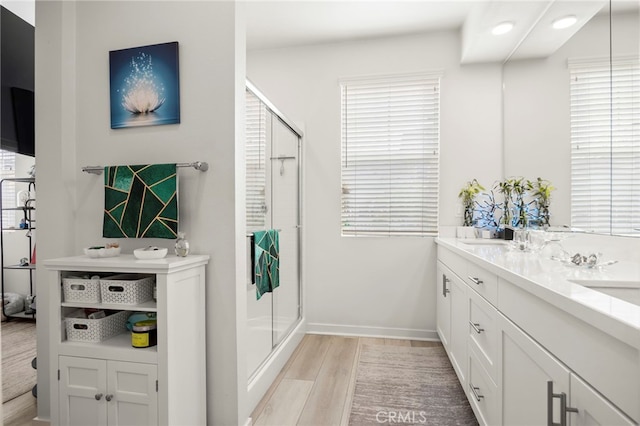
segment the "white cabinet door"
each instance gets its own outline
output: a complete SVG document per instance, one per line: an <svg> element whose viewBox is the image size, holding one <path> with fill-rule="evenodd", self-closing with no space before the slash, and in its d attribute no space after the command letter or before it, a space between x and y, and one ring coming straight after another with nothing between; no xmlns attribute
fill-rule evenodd
<svg viewBox="0 0 640 426"><path fill-rule="evenodd" d="M632 425L636 423L629 419L600 395L590 386L578 377L573 374L571 376L571 387L570 406L577 409L577 413L569 413L568 415L571 419L571 425L576 426L588 425L591 426L600 425L607 426Z"/></svg>
<svg viewBox="0 0 640 426"><path fill-rule="evenodd" d="M135 425L146 426L158 424L158 411L156 382L157 378L157 366L153 364L123 362L77 357L59 356L60 378L59 385L60 425L97 426L106 426Z"/></svg>
<svg viewBox="0 0 640 426"><path fill-rule="evenodd" d="M437 307L437 332L446 350L449 351L451 312L450 278L448 277L454 275L439 262L437 264Z"/></svg>
<svg viewBox="0 0 640 426"><path fill-rule="evenodd" d="M107 426L107 407L105 397L107 378L106 361L86 358L59 356L59 363L60 376L59 385L59 409L60 425L95 426Z"/></svg>
<svg viewBox="0 0 640 426"><path fill-rule="evenodd" d="M468 297L467 293L468 289L467 285L457 275L453 274L450 278L449 282L450 286L451 308L451 316L450 347L449 349L451 362L456 372L463 387L466 389L467 385L467 371L468 357L467 344L469 333L469 318Z"/></svg>
<svg viewBox="0 0 640 426"><path fill-rule="evenodd" d="M158 424L157 387L157 366L152 364L146 364L125 362L107 361L107 391L106 395L108 411L108 422L109 426L132 425L138 425L142 426Z"/></svg>
<svg viewBox="0 0 640 426"><path fill-rule="evenodd" d="M549 414L554 423L560 423L560 394L569 395L570 371L555 358L502 315L497 315L500 326L500 345L502 346L498 388L501 395L500 400L502 418L501 424L512 426L519 425L540 425L549 424Z"/></svg>

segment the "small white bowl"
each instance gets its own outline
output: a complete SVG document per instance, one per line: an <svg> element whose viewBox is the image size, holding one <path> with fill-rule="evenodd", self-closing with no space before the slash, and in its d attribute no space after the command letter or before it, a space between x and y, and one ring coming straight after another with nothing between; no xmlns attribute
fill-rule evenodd
<svg viewBox="0 0 640 426"><path fill-rule="evenodd" d="M133 253L136 258L145 260L152 259L159 259L163 258L167 255L168 249L166 248L152 247L143 248L135 249Z"/></svg>
<svg viewBox="0 0 640 426"><path fill-rule="evenodd" d="M88 257L93 258L99 258L112 257L119 256L121 251L121 247L115 247L107 248L104 247L100 248L84 248L84 252Z"/></svg>

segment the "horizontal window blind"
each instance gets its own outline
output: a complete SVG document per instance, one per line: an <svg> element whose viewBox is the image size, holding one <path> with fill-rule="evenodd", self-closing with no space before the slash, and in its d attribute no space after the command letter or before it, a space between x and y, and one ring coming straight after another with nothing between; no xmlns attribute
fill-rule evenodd
<svg viewBox="0 0 640 426"><path fill-rule="evenodd" d="M440 76L419 74L389 77L376 79L349 80L341 82L342 146L341 158L342 168L342 235L437 235L438 222Z"/></svg>
<svg viewBox="0 0 640 426"><path fill-rule="evenodd" d="M15 178L15 153L10 151L0 150L0 179ZM15 183L11 182L6 182L2 187L2 204L4 208L16 207L16 196ZM15 211L2 211L2 224L4 228L10 227L16 225L16 218Z"/></svg>
<svg viewBox="0 0 640 426"><path fill-rule="evenodd" d="M246 209L246 217L247 227L250 229L254 228L263 229L265 225L266 200L265 197L266 175L266 106L251 92L247 89L246 94Z"/></svg>
<svg viewBox="0 0 640 426"><path fill-rule="evenodd" d="M640 66L637 58L614 59L610 67L609 60L570 61L571 125L571 214L572 226L592 231L628 235L640 233Z"/></svg>

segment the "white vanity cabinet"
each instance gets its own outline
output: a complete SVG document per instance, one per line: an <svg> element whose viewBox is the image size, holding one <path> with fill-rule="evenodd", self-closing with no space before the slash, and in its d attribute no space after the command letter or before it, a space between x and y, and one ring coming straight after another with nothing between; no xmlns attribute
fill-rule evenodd
<svg viewBox="0 0 640 426"><path fill-rule="evenodd" d="M437 263L437 301L436 305L437 315L437 332L446 351L449 352L450 346L449 344L451 332L451 311L450 278L453 274L450 270L439 261Z"/></svg>
<svg viewBox="0 0 640 426"><path fill-rule="evenodd" d="M502 424L509 425L547 425L550 418L555 423L560 424L561 408L561 393L565 394L565 407L569 402L566 398L570 389L570 371L550 354L530 338L526 334L507 319L500 314L500 343L501 349L500 372L500 404L502 408Z"/></svg>
<svg viewBox="0 0 640 426"><path fill-rule="evenodd" d="M438 294L437 314L438 318L438 332L445 345L450 360L461 383L467 383L467 343L466 334L468 327L467 292L467 287L459 276L454 273L448 268L439 262L438 269L438 280L440 287Z"/></svg>
<svg viewBox="0 0 640 426"><path fill-rule="evenodd" d="M571 378L571 384L570 407L576 407L577 412L571 413L572 419L571 425L607 426L614 425L636 425L637 423L633 422L585 382L576 375L572 373Z"/></svg>
<svg viewBox="0 0 640 426"><path fill-rule="evenodd" d="M467 372L459 379L480 424L495 425L619 425L638 424L640 352L628 344L615 338L506 280L496 268L485 269L480 262L473 261L440 244L438 248L438 281L437 328L453 366L460 378L459 370ZM465 312L454 312L455 296L464 301ZM454 326L454 322L462 317L469 323L464 331ZM465 365L461 367L458 354L467 353ZM448 306L440 301L445 293L450 298ZM456 288L457 282L465 283L466 291ZM442 292L445 282L449 292ZM467 349L460 349L463 339ZM524 252L516 255L527 256ZM449 335L442 333L448 329Z"/></svg>
<svg viewBox="0 0 640 426"><path fill-rule="evenodd" d="M49 285L53 286L49 303L51 394L51 421L53 425L145 425L206 424L205 281L205 268L210 256L194 255L183 258L172 256L156 260L137 260L131 254L115 257L94 259L83 256L47 260L43 263L49 271ZM66 339L65 320L76 309L88 309L122 312L124 317L134 312L155 312L157 317L157 345L145 348L132 348L130 332L124 329L111 338L95 342ZM124 274L133 279L152 276L156 286L156 299L137 304L72 301L64 300L63 278L82 276L111 276Z"/></svg>
<svg viewBox="0 0 640 426"><path fill-rule="evenodd" d="M501 315L502 343L501 386L502 425L517 425L546 424L551 421L555 424L588 425L592 426L597 425L607 426L635 424L594 389L551 354L534 341L510 321Z"/></svg>

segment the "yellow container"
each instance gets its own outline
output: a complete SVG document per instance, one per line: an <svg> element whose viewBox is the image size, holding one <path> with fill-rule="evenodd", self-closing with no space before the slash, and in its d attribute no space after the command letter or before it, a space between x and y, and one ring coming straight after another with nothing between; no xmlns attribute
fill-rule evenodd
<svg viewBox="0 0 640 426"><path fill-rule="evenodd" d="M131 334L132 342L132 346L136 348L146 348L151 347L157 345L157 325L156 320L146 320L137 322L133 325Z"/></svg>

